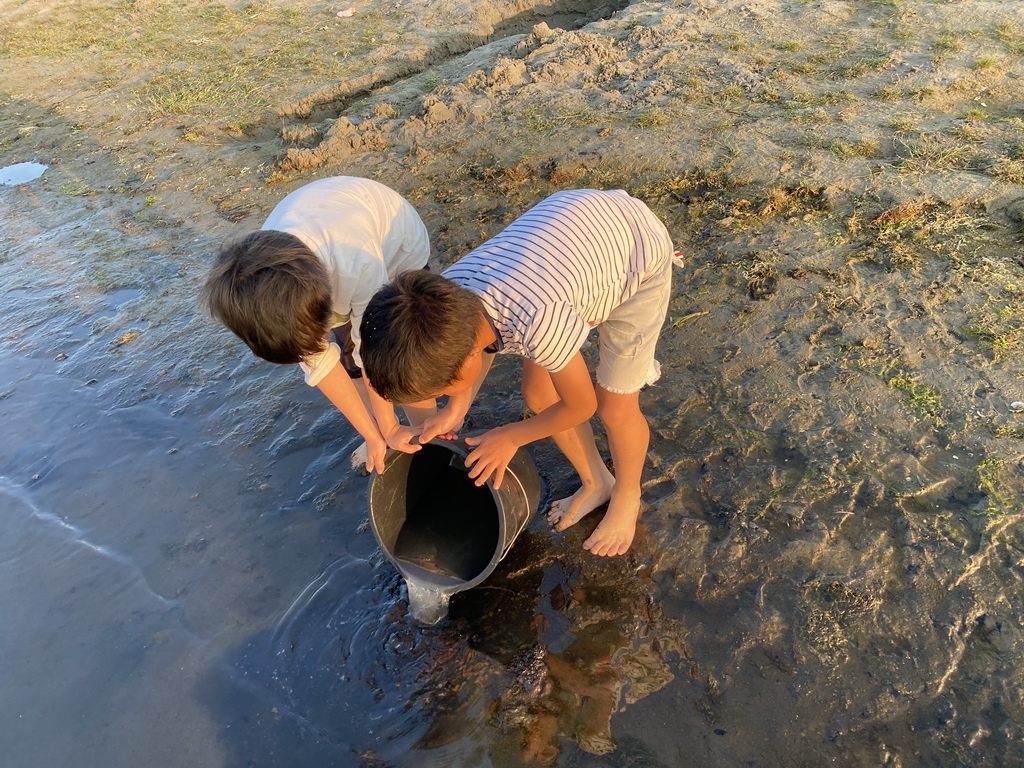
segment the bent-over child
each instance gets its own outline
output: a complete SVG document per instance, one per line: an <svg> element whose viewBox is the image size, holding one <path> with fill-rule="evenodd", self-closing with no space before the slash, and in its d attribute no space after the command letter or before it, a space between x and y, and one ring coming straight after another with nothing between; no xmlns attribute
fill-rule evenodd
<svg viewBox="0 0 1024 768"><path fill-rule="evenodd" d="M639 390L660 376L654 352L670 296L673 249L666 227L642 202L621 191L574 190L556 193L534 207L496 236L462 258L442 274L407 272L379 290L368 304L362 320L363 358L370 384L384 399L402 404L447 394L448 404L421 424L420 443L459 429L496 353L514 353L523 356L522 393L534 415L465 440L473 449L465 461L478 486L493 475L495 487L500 487L505 468L519 447L551 435L578 473L583 485L572 496L553 502L549 515L557 530L564 530L607 502L605 517L583 546L594 554L611 556L625 553L632 542L640 509L641 475L649 441L649 428L639 406ZM605 425L614 471L609 472L598 452L589 420L596 411ZM594 326L599 330L599 359L594 386L580 350Z"/></svg>
<svg viewBox="0 0 1024 768"><path fill-rule="evenodd" d="M286 196L272 211L260 230L222 247L203 287L203 298L212 315L244 341L255 355L274 364L298 364L308 385L319 387L366 441L353 455L353 462L381 472L388 446L410 451L409 438L415 434L398 425L391 405L383 404L362 382L359 327L363 312L374 291L406 270L425 269L430 250L428 233L415 209L399 194L374 180L352 177L332 177L309 183ZM435 411L434 402L406 403L406 417L416 426ZM375 410L391 410L390 433L382 433L373 415Z"/></svg>

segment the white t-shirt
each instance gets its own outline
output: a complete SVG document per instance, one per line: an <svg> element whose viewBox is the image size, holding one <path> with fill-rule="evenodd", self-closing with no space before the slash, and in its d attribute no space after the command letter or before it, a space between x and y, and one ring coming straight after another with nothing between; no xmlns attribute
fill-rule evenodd
<svg viewBox="0 0 1024 768"><path fill-rule="evenodd" d="M375 291L405 270L424 268L430 255L429 236L417 212L402 196L379 182L363 178L340 176L315 181L290 193L273 210L261 229L286 232L297 237L324 262L332 282L332 307L335 313L335 327L351 320L355 362L361 366L359 324L366 306ZM324 352L306 359L300 365L308 384L315 387L340 360L340 349L332 342Z"/></svg>

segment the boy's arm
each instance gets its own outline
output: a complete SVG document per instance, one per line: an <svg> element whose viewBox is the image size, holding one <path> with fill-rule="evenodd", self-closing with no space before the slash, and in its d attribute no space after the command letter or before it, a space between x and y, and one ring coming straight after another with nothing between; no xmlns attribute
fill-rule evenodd
<svg viewBox="0 0 1024 768"><path fill-rule="evenodd" d="M470 476L479 487L494 473L494 488L500 488L505 469L520 446L574 427L593 417L597 407L597 396L585 362L578 351L563 369L549 375L559 399L549 407L529 418L493 429L475 438L467 438L466 443L475 447L465 462L471 467Z"/></svg>
<svg viewBox="0 0 1024 768"><path fill-rule="evenodd" d="M464 392L450 396L447 404L433 417L429 418L423 423L419 439L421 443L425 443L437 436L454 435L461 427L475 398L487 374L495 356L493 353L481 352L481 365L480 370L471 387Z"/></svg>
<svg viewBox="0 0 1024 768"><path fill-rule="evenodd" d="M407 427L400 424L395 415L394 405L380 396L375 390L370 381L366 378L366 386L373 414L382 436L386 442L386 446L405 453L413 453L421 449L410 441L420 433L420 427Z"/></svg>
<svg viewBox="0 0 1024 768"><path fill-rule="evenodd" d="M340 361L316 385L347 419L365 440L368 448L366 469L382 472L384 459L387 449L387 445L374 418L366 408L355 386Z"/></svg>

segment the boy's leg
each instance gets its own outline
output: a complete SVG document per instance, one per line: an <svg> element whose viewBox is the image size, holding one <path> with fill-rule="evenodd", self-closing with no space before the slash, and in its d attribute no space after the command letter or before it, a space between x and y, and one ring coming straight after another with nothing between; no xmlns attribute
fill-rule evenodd
<svg viewBox="0 0 1024 768"><path fill-rule="evenodd" d="M552 502L548 517L558 531L564 530L595 509L607 502L611 497L614 479L606 467L596 446L592 429L588 420L572 429L563 431L552 436L557 445L576 470L582 483L580 489L572 496ZM543 410L557 401L558 397L547 371L528 360L524 360L522 391L527 404L535 413Z"/></svg>
<svg viewBox="0 0 1024 768"><path fill-rule="evenodd" d="M401 405L401 407L410 426L419 426L428 418L432 416L436 413L436 400L431 399L413 403Z"/></svg>
<svg viewBox="0 0 1024 768"><path fill-rule="evenodd" d="M621 555L627 551L634 537L636 522L640 512L641 477L650 437L648 424L639 407L639 393L643 386L654 382L660 374L660 367L655 358L655 350L671 292L672 260L667 252L660 269L646 278L636 294L613 311L600 330L600 360L597 373L598 414L605 426L612 457L615 481L607 512L602 522L583 546L595 554L610 556Z"/></svg>
<svg viewBox="0 0 1024 768"><path fill-rule="evenodd" d="M602 521L583 546L594 554L612 556L624 554L632 543L640 510L641 477L650 437L649 426L639 407L639 392L624 394L611 392L597 385L598 412L605 426L615 474L615 481L607 511Z"/></svg>

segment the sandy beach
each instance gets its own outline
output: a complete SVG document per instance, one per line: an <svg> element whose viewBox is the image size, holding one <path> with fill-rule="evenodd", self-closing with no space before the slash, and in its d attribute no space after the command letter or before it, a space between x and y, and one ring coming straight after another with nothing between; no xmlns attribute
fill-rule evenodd
<svg viewBox="0 0 1024 768"><path fill-rule="evenodd" d="M634 2L217 2L1 0L0 169L31 161L46 167L38 179L0 186L2 330L0 334L0 496L4 507L0 648L7 669L0 713L0 754L18 756L10 766L553 766L734 768L1008 766L1024 763L1024 531L1024 3L1016 0L678 0ZM347 467L358 436L295 371L263 363L195 306L199 289L219 242L258 228L277 200L304 183L333 174L373 177L399 191L418 209L433 239L432 268L448 266L559 188L627 189L663 218L683 258L658 351L664 377L640 397L652 429L639 536L628 556L608 562L581 550L599 515L554 535L539 514L486 584L455 597L448 620L428 630L407 617L403 584L368 531L366 481ZM518 360L500 358L469 418L480 429L521 417ZM571 469L550 442L531 447L549 498L573 491Z"/></svg>

